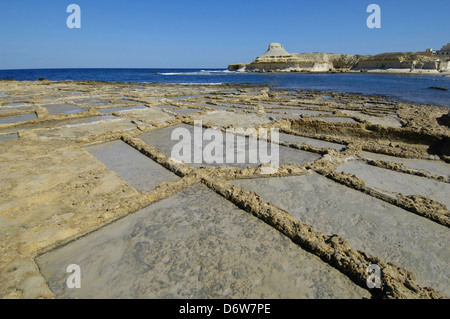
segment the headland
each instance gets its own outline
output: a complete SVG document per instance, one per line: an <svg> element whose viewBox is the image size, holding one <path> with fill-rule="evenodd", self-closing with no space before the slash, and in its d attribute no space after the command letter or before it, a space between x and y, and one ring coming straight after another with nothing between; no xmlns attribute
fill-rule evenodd
<svg viewBox="0 0 450 319"><path fill-rule="evenodd" d="M428 74L450 74L450 58L447 46L445 46L435 54L428 50L423 52L407 52L385 53L374 55L367 55L341 54L314 52L315 53L288 53L280 43L271 43L267 51L250 63L230 64L227 70L239 72L309 72L314 73L333 72L352 72L356 73L361 72L377 73Z"/></svg>

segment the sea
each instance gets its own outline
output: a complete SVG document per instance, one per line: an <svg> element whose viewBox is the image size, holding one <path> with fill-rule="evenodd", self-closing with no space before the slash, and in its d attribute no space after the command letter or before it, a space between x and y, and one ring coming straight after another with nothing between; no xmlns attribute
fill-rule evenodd
<svg viewBox="0 0 450 319"><path fill-rule="evenodd" d="M219 69L34 69L22 70L0 70L0 79L12 79L22 81L35 81L41 78L56 81L83 81L90 80L95 81L118 82L159 83L195 84L214 85L229 83L237 83L263 85L270 85L275 89L310 90L330 92L341 92L383 96L387 98L408 102L421 105L428 104L450 107L450 75L392 74L352 73L325 73L321 74L301 73L242 73Z"/></svg>

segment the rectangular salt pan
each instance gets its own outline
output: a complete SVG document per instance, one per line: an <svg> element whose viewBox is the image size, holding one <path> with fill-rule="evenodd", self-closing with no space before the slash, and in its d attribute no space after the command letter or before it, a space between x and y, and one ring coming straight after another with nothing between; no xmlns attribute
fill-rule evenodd
<svg viewBox="0 0 450 319"><path fill-rule="evenodd" d="M251 144L250 142L256 142L256 140L249 138L245 138L245 143L242 147L237 145L237 138L234 136L234 145L233 160L228 163L226 158L228 154L226 148L226 134L222 135L223 139L221 143L223 147L221 155L222 163L213 162L208 164L203 155L201 157L202 163L195 162L194 154L197 150L197 154L204 154L205 149L210 141L203 141L203 146L198 145L197 149L194 143L194 127L190 125L182 124L165 128L140 135L139 138L149 145L158 149L168 157L172 157L172 152L177 144L181 141L181 137L176 136L172 141L172 134L175 130L180 128L189 132L191 139L191 154L187 154L190 161L185 163L191 166L197 168L204 166L228 166L241 168L259 166L261 163L259 155L257 157L257 163L250 162L250 153L259 154L258 143ZM304 151L292 149L281 146L279 148L279 163L297 163L302 165L308 162L312 162L321 157L316 154ZM238 159L239 154L245 156L245 163L239 163ZM271 155L271 146L269 143L267 155ZM205 132L204 128L201 132ZM174 154L180 154L176 152Z"/></svg>
<svg viewBox="0 0 450 319"><path fill-rule="evenodd" d="M329 148L334 149L338 151L342 151L346 147L344 145L336 143L329 142L317 139L310 138L301 136L282 133L280 133L279 136L280 140L292 143L305 143L318 148Z"/></svg>
<svg viewBox="0 0 450 319"><path fill-rule="evenodd" d="M306 222L318 230L328 235L337 234L345 238L353 249L361 250L378 257L385 261L393 262L414 272L420 285L433 287L442 294L450 297L450 269L448 265L450 258L450 233L448 228L422 217L355 190L334 182L318 174L310 174L302 176L240 180L231 183L255 192L267 201L290 213L293 217Z"/></svg>
<svg viewBox="0 0 450 319"><path fill-rule="evenodd" d="M143 109L148 108L144 105L137 105L135 106L125 107L111 108L103 109L99 110L99 113L103 113L101 114L107 113L121 111L126 110L139 109Z"/></svg>
<svg viewBox="0 0 450 319"><path fill-rule="evenodd" d="M20 115L9 117L0 117L0 124L10 124L28 121L37 119L37 117L35 113L32 113L28 114Z"/></svg>
<svg viewBox="0 0 450 319"><path fill-rule="evenodd" d="M169 111L179 114L187 114L196 113L200 111L202 111L203 110L195 109L186 109L174 108L176 109L172 109Z"/></svg>
<svg viewBox="0 0 450 319"><path fill-rule="evenodd" d="M310 119L317 120L328 122L346 123L356 123L358 122L351 118L337 117L314 117Z"/></svg>
<svg viewBox="0 0 450 319"><path fill-rule="evenodd" d="M368 297L367 290L357 286L341 273L322 261L318 257L306 252L273 228L237 207L201 184L196 184L86 236L37 258L37 264L57 298L151 298L185 298L189 299L232 298L357 298ZM68 275L67 265L77 264L81 270L81 288L69 289L66 283Z"/></svg>
<svg viewBox="0 0 450 319"><path fill-rule="evenodd" d="M450 183L441 182L423 177L398 172L374 166L358 161L349 161L338 167L337 171L354 174L363 180L367 186L382 191L384 191L389 195L395 196L397 193L405 195L422 195L445 205L450 208Z"/></svg>
<svg viewBox="0 0 450 319"><path fill-rule="evenodd" d="M87 150L104 164L109 169L115 172L132 186L140 191L150 191L163 182L173 182L180 178L174 174L139 152L124 142L119 140L115 141L86 147Z"/></svg>
<svg viewBox="0 0 450 319"><path fill-rule="evenodd" d="M308 110L296 109L280 109L274 108L272 109L265 109L266 113L270 114L272 114L268 112L284 113L293 114L304 115L302 114L309 115L316 115L327 114L331 114L331 112L323 111Z"/></svg>
<svg viewBox="0 0 450 319"><path fill-rule="evenodd" d="M15 134L10 134L0 135L0 141L6 141L11 140L19 138L18 137L17 133L13 133Z"/></svg>
<svg viewBox="0 0 450 319"><path fill-rule="evenodd" d="M45 107L48 111L49 113L53 115L66 114L73 114L82 112L87 110L75 106L70 104L55 104L51 105L45 105Z"/></svg>
<svg viewBox="0 0 450 319"><path fill-rule="evenodd" d="M382 154L367 152L361 152L361 156L369 160L373 160L389 162L397 163L402 164L409 168L427 173L450 178L450 164L440 161L432 160L412 159L396 157Z"/></svg>

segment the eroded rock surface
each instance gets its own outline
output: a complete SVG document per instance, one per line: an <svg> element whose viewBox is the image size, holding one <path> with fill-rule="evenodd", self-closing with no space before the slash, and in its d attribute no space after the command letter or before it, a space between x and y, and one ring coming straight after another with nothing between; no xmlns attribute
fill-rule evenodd
<svg viewBox="0 0 450 319"><path fill-rule="evenodd" d="M76 254L87 269L88 297L187 297L360 298L365 296L388 298L448 298L447 274L450 215L446 193L450 180L449 155L450 128L442 122L448 114L447 108L409 104L380 97L296 90L286 91L247 85L220 85L216 86L87 82L23 82L0 80L2 95L0 103L0 293L3 298L37 298L74 297L61 286L67 275L63 266ZM246 137L280 144L280 163L276 170L262 162L218 165L184 163L171 157L174 143L170 138L174 130L181 127L191 132L198 120L205 128L224 133L227 128L280 130L279 141L270 136ZM377 264L382 270L381 289L369 289L367 285L367 266ZM110 293L108 278L122 286L119 296ZM89 261L94 253L103 256L97 267ZM279 178L298 182L281 187ZM250 255L254 263L242 263L242 257ZM380 248L375 241L390 243ZM133 274L144 280L136 282ZM197 251L195 257L186 251ZM101 271L111 277L101 277Z"/></svg>

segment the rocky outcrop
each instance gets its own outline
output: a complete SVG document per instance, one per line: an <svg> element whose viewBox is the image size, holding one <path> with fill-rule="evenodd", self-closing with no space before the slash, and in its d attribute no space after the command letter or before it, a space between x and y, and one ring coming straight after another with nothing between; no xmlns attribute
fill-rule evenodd
<svg viewBox="0 0 450 319"><path fill-rule="evenodd" d="M249 64L247 63L242 63L238 64L230 64L228 67L228 71L243 72L247 71L246 70L246 66Z"/></svg>
<svg viewBox="0 0 450 319"><path fill-rule="evenodd" d="M296 72L309 71L322 72L327 71L333 68L333 64L327 55L322 53L310 53L302 54L288 53L280 43L271 43L268 50L262 55L258 57L252 62L245 66L245 71L256 72Z"/></svg>
<svg viewBox="0 0 450 319"><path fill-rule="evenodd" d="M403 53L385 53L372 56L362 56L357 63L353 68L356 69L415 69L423 69L438 70L440 61L434 58L421 55L414 53Z"/></svg>
<svg viewBox="0 0 450 319"><path fill-rule="evenodd" d="M364 56L348 54L338 54L314 52L315 53L288 53L280 43L271 43L267 51L250 63L233 64L228 67L229 71L248 72L317 72L340 71L385 70L394 70L408 72L421 71L442 72L446 72L450 71L450 62L443 58L431 57L416 53L386 53L370 56Z"/></svg>

